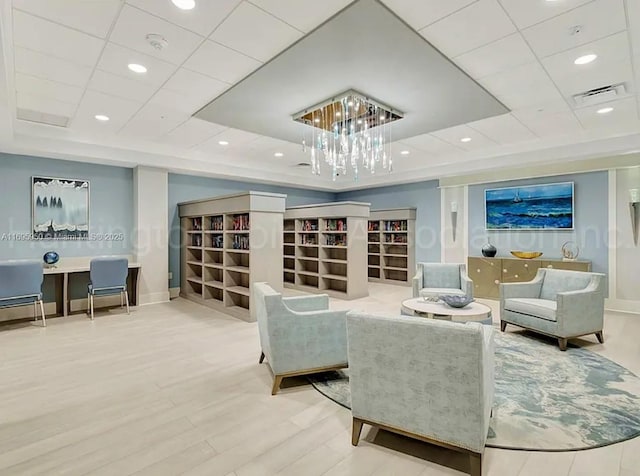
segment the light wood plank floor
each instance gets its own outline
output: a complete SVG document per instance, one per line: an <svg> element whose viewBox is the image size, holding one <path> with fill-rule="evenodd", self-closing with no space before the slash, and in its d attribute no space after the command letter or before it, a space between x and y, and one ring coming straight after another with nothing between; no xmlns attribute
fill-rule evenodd
<svg viewBox="0 0 640 476"><path fill-rule="evenodd" d="M365 427L364 439L356 449L350 445L350 413L322 396L303 380L285 381L283 392L273 398L270 394L271 376L267 366L257 364L259 353L257 327L180 299L165 304L141 307L128 316L117 310L99 312L93 323L82 315L50 320L46 330L27 323L0 329L0 475L186 475L229 476L272 475L465 475L467 460L451 452ZM593 450L571 453L540 453L486 449L484 474L500 476L640 476L640 438L620 444ZM607 314L605 328L606 344L600 345L592 338L579 342L640 374L640 316ZM372 284L370 297L352 302L332 301L332 307L397 312L400 301L411 293L409 288Z"/></svg>

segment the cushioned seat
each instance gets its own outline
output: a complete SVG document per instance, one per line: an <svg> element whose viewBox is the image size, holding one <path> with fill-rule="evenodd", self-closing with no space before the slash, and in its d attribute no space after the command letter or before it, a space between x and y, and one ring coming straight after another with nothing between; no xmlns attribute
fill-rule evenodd
<svg viewBox="0 0 640 476"><path fill-rule="evenodd" d="M466 295L473 298L473 282L468 278L465 264L417 263L417 271L412 281L413 287L413 297L435 296L442 295Z"/></svg>
<svg viewBox="0 0 640 476"><path fill-rule="evenodd" d="M552 321L556 321L556 316L557 302L545 299L517 298L505 299L505 310L516 312L524 314L534 315L540 318Z"/></svg>
<svg viewBox="0 0 640 476"><path fill-rule="evenodd" d="M43 269L42 265L39 261L29 260L22 261L12 261L0 262L0 308L34 304L34 317L37 321L37 307L39 304L43 326L46 326L46 320L44 310L42 289L43 277Z"/></svg>
<svg viewBox="0 0 640 476"><path fill-rule="evenodd" d="M536 277L531 282L515 283L502 283L500 287L501 311L500 315L502 332L506 329L507 324L512 324L557 338L560 349L566 350L568 339L594 333L599 341L604 343L603 332L604 298L604 274L542 268L538 270Z"/></svg>
<svg viewBox="0 0 640 476"><path fill-rule="evenodd" d="M459 289L451 288L424 288L419 291L420 297L438 295L438 296L443 295L457 295L464 296L467 294L463 290Z"/></svg>

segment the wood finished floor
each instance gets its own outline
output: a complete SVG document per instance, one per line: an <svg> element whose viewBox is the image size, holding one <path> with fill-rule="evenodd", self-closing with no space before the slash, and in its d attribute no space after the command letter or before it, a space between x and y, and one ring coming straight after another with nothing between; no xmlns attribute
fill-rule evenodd
<svg viewBox="0 0 640 476"><path fill-rule="evenodd" d="M98 312L93 323L80 314L66 319L50 319L46 330L29 324L0 328L0 475L201 475L214 476L289 475L294 476L337 475L465 475L467 460L455 453L365 427L359 447L350 446L350 412L322 396L303 380L285 380L284 390L275 397L270 396L271 378L267 365L258 365L259 348L256 324L249 324L180 299L165 304L140 307L129 316L117 310ZM484 475L509 476L640 476L640 438L619 444L587 451L555 453L509 451L486 449ZM606 317L604 346L590 338L577 341L640 374L640 316L609 313ZM351 302L332 301L332 307L397 312L400 301L411 293L409 288L371 284L371 297Z"/></svg>

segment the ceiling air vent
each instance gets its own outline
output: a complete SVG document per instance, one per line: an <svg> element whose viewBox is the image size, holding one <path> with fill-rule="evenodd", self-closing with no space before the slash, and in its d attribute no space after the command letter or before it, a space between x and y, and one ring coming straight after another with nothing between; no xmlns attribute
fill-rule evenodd
<svg viewBox="0 0 640 476"><path fill-rule="evenodd" d="M17 108L17 119L60 127L67 127L70 118L63 116L30 110L29 109Z"/></svg>
<svg viewBox="0 0 640 476"><path fill-rule="evenodd" d="M573 98L577 107L584 107L599 104L617 99L627 94L627 91L624 83L613 85L611 85L594 89L573 96Z"/></svg>

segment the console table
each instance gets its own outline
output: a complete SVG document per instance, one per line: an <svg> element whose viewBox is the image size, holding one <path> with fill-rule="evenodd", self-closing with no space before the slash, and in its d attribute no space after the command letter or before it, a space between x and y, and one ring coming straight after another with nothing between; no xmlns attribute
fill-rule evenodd
<svg viewBox="0 0 640 476"><path fill-rule="evenodd" d="M565 261L557 259L529 259L498 257L493 258L483 257L468 257L468 274L474 285L474 297L500 299L499 288L500 283L526 282L534 279L539 268L550 268L580 271L591 271L591 261Z"/></svg>

